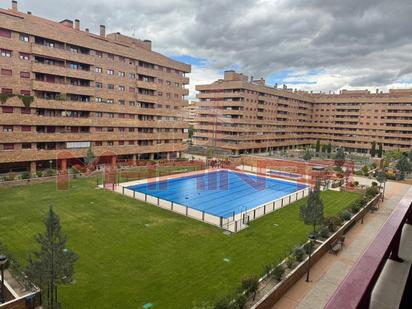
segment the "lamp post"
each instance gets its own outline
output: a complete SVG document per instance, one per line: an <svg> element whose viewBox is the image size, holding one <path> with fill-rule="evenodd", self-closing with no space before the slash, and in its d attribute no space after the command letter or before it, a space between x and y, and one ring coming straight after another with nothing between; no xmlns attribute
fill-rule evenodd
<svg viewBox="0 0 412 309"><path fill-rule="evenodd" d="M53 161L51 160L49 160L49 164L50 170L52 169L52 165Z"/></svg>
<svg viewBox="0 0 412 309"><path fill-rule="evenodd" d="M315 235L311 234L309 237L310 244L310 248L308 256L307 273L306 278L306 282L310 282L309 278L310 274L311 262L311 258L313 247L314 246L313 243L315 239Z"/></svg>
<svg viewBox="0 0 412 309"><path fill-rule="evenodd" d="M4 303L5 301L5 296L4 279L4 269L5 265L7 262L7 257L4 255L0 255L0 260L1 278L1 288L0 299L0 303Z"/></svg>

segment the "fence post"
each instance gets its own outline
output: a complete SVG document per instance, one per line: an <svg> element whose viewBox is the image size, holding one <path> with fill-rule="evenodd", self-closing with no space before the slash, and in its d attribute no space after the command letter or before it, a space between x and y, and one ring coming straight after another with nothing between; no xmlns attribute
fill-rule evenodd
<svg viewBox="0 0 412 309"><path fill-rule="evenodd" d="M220 216L220 227L223 227L223 218L224 217Z"/></svg>
<svg viewBox="0 0 412 309"><path fill-rule="evenodd" d="M256 217L256 209L254 209L253 213L254 215L254 220Z"/></svg>
<svg viewBox="0 0 412 309"><path fill-rule="evenodd" d="M284 205L284 202L282 197L281 202L281 209Z"/></svg>
<svg viewBox="0 0 412 309"><path fill-rule="evenodd" d="M235 211L233 211L233 215L232 216L234 221L235 219Z"/></svg>
<svg viewBox="0 0 412 309"><path fill-rule="evenodd" d="M202 221L204 221L205 213L206 212L202 211Z"/></svg>
<svg viewBox="0 0 412 309"><path fill-rule="evenodd" d="M174 202L172 200L171 205L171 210L173 210Z"/></svg>
<svg viewBox="0 0 412 309"><path fill-rule="evenodd" d="M112 191L114 191L114 183L112 183Z"/></svg>
<svg viewBox="0 0 412 309"><path fill-rule="evenodd" d="M147 202L147 194L145 194L145 202Z"/></svg>
<svg viewBox="0 0 412 309"><path fill-rule="evenodd" d="M266 203L264 206L264 216L266 213Z"/></svg>
<svg viewBox="0 0 412 309"><path fill-rule="evenodd" d="M135 196L136 191L133 190L133 198L137 198Z"/></svg>
<svg viewBox="0 0 412 309"><path fill-rule="evenodd" d="M188 206L186 206L186 216L188 216Z"/></svg>
<svg viewBox="0 0 412 309"><path fill-rule="evenodd" d="M298 192L296 192L296 200L298 200Z"/></svg>
<svg viewBox="0 0 412 309"><path fill-rule="evenodd" d="M122 185L122 193L124 196L124 187Z"/></svg>
<svg viewBox="0 0 412 309"><path fill-rule="evenodd" d="M289 205L291 202L291 195L289 195Z"/></svg>
<svg viewBox="0 0 412 309"><path fill-rule="evenodd" d="M273 210L272 211L276 210L275 209L275 201L273 201L272 205L273 203Z"/></svg>
<svg viewBox="0 0 412 309"><path fill-rule="evenodd" d="M157 205L158 207L160 203L159 198L158 196L157 201Z"/></svg>
<svg viewBox="0 0 412 309"><path fill-rule="evenodd" d="M237 232L237 221L235 221L235 232Z"/></svg>

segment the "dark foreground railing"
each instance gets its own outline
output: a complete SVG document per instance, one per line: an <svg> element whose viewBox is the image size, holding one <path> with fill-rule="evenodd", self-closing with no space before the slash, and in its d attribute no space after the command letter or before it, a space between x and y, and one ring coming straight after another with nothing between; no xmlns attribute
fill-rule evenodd
<svg viewBox="0 0 412 309"><path fill-rule="evenodd" d="M378 279L387 259L392 259L397 261L401 261L398 255L400 240L403 226L406 222L412 225L412 189L411 187L396 207L366 251L360 258L330 299L325 308L330 309L339 309L343 308L347 309L364 308L368 308L370 303L371 294L375 284Z"/></svg>

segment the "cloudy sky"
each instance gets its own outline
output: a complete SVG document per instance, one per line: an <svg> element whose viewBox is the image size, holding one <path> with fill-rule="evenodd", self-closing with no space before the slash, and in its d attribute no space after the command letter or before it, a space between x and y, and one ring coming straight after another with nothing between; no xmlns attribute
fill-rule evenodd
<svg viewBox="0 0 412 309"><path fill-rule="evenodd" d="M208 83L221 77L224 69L235 69L256 78L264 77L268 84L286 84L292 88L320 91L336 91L343 88L379 88L383 90L389 88L412 87L412 0L202 0L19 0L19 10L31 11L36 15L56 20L80 18L82 28L88 27L97 34L99 24L105 24L108 32L118 32L153 41L153 49L179 60L192 64L191 85L191 96L195 84ZM9 6L8 1L1 0L1 7Z"/></svg>

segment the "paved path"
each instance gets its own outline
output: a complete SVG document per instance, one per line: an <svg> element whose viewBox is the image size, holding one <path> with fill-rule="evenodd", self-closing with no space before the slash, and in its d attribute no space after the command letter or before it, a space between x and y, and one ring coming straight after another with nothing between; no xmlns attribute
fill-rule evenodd
<svg viewBox="0 0 412 309"><path fill-rule="evenodd" d="M366 216L363 224L357 223L346 235L344 248L336 255L330 254L326 254L312 267L310 275L311 282L306 283L304 276L279 300L273 308L282 308L314 309L323 308L335 290L345 277L357 260L363 253L375 236L392 211L410 187L409 185L402 184L394 182L388 182L386 185L385 201L380 205L379 210L374 213L370 213Z"/></svg>

